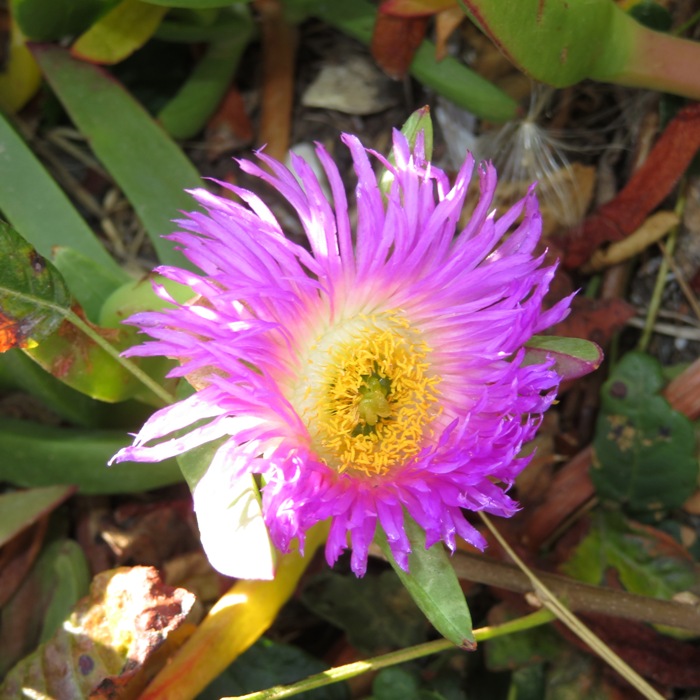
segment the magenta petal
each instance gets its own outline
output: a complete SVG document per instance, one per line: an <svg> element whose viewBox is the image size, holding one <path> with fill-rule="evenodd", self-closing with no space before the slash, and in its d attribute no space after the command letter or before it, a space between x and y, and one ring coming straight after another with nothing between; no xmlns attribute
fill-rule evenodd
<svg viewBox="0 0 700 700"><path fill-rule="evenodd" d="M316 146L325 179L297 155L292 158L293 171L261 152L257 162L240 161L241 169L276 190L295 217L303 242L285 237L285 228L257 193L219 182L232 196L223 198L200 188L191 192L203 210L184 214L170 238L202 274L166 267L158 270L166 278L191 287L194 300L181 305L159 292L172 308L138 314L129 320L152 338L128 354L176 358L178 365L171 376L197 376L198 393L153 415L114 460L158 461L222 437L228 438L194 488L194 501L205 549L215 567L232 576L270 578L274 571L274 551L302 547L307 530L322 521L331 522L325 555L330 565L350 546L352 571L363 576L376 528L381 526L397 563L407 569L410 551L404 518L409 516L425 531L427 547L440 541L454 551L457 536L482 549L487 542L465 517L464 511L484 511L508 518L519 506L505 494L529 459L518 456L554 399L561 377L550 355L532 364L524 349L531 337L564 318L571 304L568 297L544 312L541 305L556 270L535 254L541 234L541 220L534 189L500 217L493 209L497 173L490 164L478 166L479 196L468 203L474 160L469 155L451 185L447 175L425 160L422 141L412 150L402 133L395 131L393 160L366 150L355 136L343 135L358 181L350 199L339 170L323 146ZM394 175L389 194L382 194L374 168L375 161ZM462 231L456 229L465 201L474 212ZM253 480L262 483L262 502L258 502Z"/></svg>

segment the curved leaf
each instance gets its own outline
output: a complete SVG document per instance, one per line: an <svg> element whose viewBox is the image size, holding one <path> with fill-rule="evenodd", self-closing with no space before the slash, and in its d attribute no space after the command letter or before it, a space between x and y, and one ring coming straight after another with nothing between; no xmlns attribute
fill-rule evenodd
<svg viewBox="0 0 700 700"><path fill-rule="evenodd" d="M122 0L119 4L102 17L77 39L71 48L71 55L91 62L103 64L113 64L125 59L149 40L158 27L168 8L154 6L138 0Z"/></svg>
<svg viewBox="0 0 700 700"><path fill-rule="evenodd" d="M405 513L404 518L405 530L411 544L411 553L408 559L409 572L404 571L394 559L384 533L379 528L377 536L377 541L384 554L418 606L438 632L456 645L467 650L472 650L477 646L472 630L471 615L457 577L441 542L437 543L427 550L425 546L425 534L418 524Z"/></svg>
<svg viewBox="0 0 700 700"><path fill-rule="evenodd" d="M75 485L82 494L111 494L140 492L179 482L183 477L175 460L170 460L145 466L139 463L124 462L112 467L107 467L108 462L128 441L123 431L107 431L60 428L19 420L5 418L0 420L0 480L24 487L37 487L55 484Z"/></svg>
<svg viewBox="0 0 700 700"><path fill-rule="evenodd" d="M24 348L52 333L62 322L70 306L70 294L59 272L15 231L7 224L0 221L0 258L3 262L0 268L0 353L17 346Z"/></svg>
<svg viewBox="0 0 700 700"><path fill-rule="evenodd" d="M172 243L161 237L173 231L172 221L180 210L192 210L193 202L184 189L202 187L201 179L193 165L165 132L118 83L99 68L74 59L64 50L56 46L38 45L32 48L44 74L76 125L87 138L95 153L124 191L144 225L161 263L188 268L192 267L182 254L176 251Z"/></svg>

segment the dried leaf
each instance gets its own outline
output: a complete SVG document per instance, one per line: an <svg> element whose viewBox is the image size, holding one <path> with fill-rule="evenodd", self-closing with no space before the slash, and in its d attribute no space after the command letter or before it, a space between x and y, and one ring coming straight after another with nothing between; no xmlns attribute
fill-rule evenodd
<svg viewBox="0 0 700 700"><path fill-rule="evenodd" d="M639 228L651 213L665 198L688 167L700 145L700 104L692 104L679 111L656 143L643 166L634 173L626 185L612 201L602 206L579 226L569 231L563 243L565 251L563 263L568 268L578 267L589 259L593 251L603 243L621 240Z"/></svg>
<svg viewBox="0 0 700 700"><path fill-rule="evenodd" d="M427 26L427 19L418 17L414 18L396 17L385 14L379 12L373 31L371 46L372 55L383 71L393 79L401 79L407 74L418 48L425 37Z"/></svg>
<svg viewBox="0 0 700 700"><path fill-rule="evenodd" d="M25 689L30 689L38 696L48 696L56 700L75 700L79 698L135 698L165 660L165 653L188 630L182 626L195 603L194 595L184 590L163 585L156 570L149 567L133 567L104 572L95 577L90 588L90 594L78 604L66 624L46 643L12 669L0 689L0 698L26 697Z"/></svg>

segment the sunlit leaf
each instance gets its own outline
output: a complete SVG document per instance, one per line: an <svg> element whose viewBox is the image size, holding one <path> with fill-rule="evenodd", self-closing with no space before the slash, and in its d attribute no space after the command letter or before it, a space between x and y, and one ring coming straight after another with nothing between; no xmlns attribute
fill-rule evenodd
<svg viewBox="0 0 700 700"><path fill-rule="evenodd" d="M41 74L35 61L25 43L25 38L14 20L11 25L11 33L9 41L8 55L0 73L0 109L8 113L14 113L21 109L38 90L41 83Z"/></svg>
<svg viewBox="0 0 700 700"><path fill-rule="evenodd" d="M174 231L172 220L182 210L192 210L193 202L184 189L202 186L199 175L192 164L158 124L147 113L118 83L99 68L74 59L64 50L56 46L38 45L33 50L44 74L76 125L88 140L96 155L124 191L144 225L161 262L186 267L192 267L180 252L176 252L172 243L161 237Z"/></svg>
<svg viewBox="0 0 700 700"><path fill-rule="evenodd" d="M179 482L183 477L174 459L145 466L139 463L123 462L110 468L107 464L117 451L127 445L129 440L122 430L86 430L54 427L31 422L2 417L0 421L0 480L19 486L30 487L46 486L52 484L73 484L84 494L111 494L140 492Z"/></svg>
<svg viewBox="0 0 700 700"><path fill-rule="evenodd" d="M115 358L70 322L64 321L55 332L36 347L27 348L25 352L51 374L69 386L95 399L110 403L119 402L133 397L157 405L163 403L143 386L142 382L125 367L120 358ZM130 327L115 328L97 327L91 324L93 330L120 352L138 343L137 332ZM135 363L151 376L163 378L173 363L165 358L136 358Z"/></svg>
<svg viewBox="0 0 700 700"><path fill-rule="evenodd" d="M137 697L151 674L163 664L167 647L177 647L183 637L177 634L195 602L194 594L164 585L153 567L134 567L106 571L96 576L90 587L90 595L78 604L66 624L60 627L52 638L11 670L0 689L0 698L26 698L22 688L31 688L38 697L50 697L54 700L73 700L89 697L93 698L124 697Z"/></svg>
<svg viewBox="0 0 700 700"><path fill-rule="evenodd" d="M61 276L55 268L6 223L0 221L0 258L3 262L0 268L0 353L15 347L25 348L33 341L41 340L54 331L62 322L70 304L70 294Z"/></svg>
<svg viewBox="0 0 700 700"><path fill-rule="evenodd" d="M152 682L138 700L161 700L177 690L178 697L187 698L194 697L258 639L274 621L282 607L295 591L300 579L316 550L326 538L328 530L326 525L322 524L311 528L307 533L304 558L297 551L280 556L276 575L273 581L240 580L219 600L180 651Z"/></svg>
<svg viewBox="0 0 700 700"><path fill-rule="evenodd" d="M469 650L475 649L476 644L472 631L471 615L457 577L441 542L437 543L428 549L425 548L425 534L418 524L405 514L405 530L411 544L411 553L408 558L409 573L403 570L394 559L384 533L378 532L377 541L388 560L416 603L439 633L459 647Z"/></svg>
<svg viewBox="0 0 700 700"><path fill-rule="evenodd" d="M42 256L51 259L55 246L63 246L78 251L104 270L104 276L115 280L114 288L129 278L110 255L30 149L0 113L0 203L0 208L15 228ZM80 304L84 300L81 291L84 287L86 274L84 269L76 268L64 269L58 265L71 291Z"/></svg>
<svg viewBox="0 0 700 700"><path fill-rule="evenodd" d="M671 408L667 400L658 394L663 382L660 365L654 358L639 352L627 353L613 370L601 393L601 407L593 443L595 454L590 476L599 496L638 516L657 514L681 505L697 486L698 464L693 426L685 416Z"/></svg>
<svg viewBox="0 0 700 700"><path fill-rule="evenodd" d="M81 251L63 246L54 246L52 261L66 281L72 294L79 303L86 316L90 321L95 322L99 321L99 314L107 299L118 289L123 287L131 278L124 273L115 271L104 267Z"/></svg>
<svg viewBox="0 0 700 700"><path fill-rule="evenodd" d="M268 580L274 578L277 556L263 518L259 492L253 475L249 474L233 479L226 457L216 454L223 441L218 441L183 453L177 460L192 490L195 510L203 547L212 565L220 572L236 578Z"/></svg>
<svg viewBox="0 0 700 700"><path fill-rule="evenodd" d="M167 9L136 0L122 0L116 6L103 16L75 41L71 48L72 55L82 59L101 64L113 64L125 59L149 40L156 30Z"/></svg>

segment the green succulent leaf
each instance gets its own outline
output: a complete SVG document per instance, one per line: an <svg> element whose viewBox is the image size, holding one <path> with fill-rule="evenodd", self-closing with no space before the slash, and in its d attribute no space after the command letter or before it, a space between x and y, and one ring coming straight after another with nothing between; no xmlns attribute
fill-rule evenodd
<svg viewBox="0 0 700 700"><path fill-rule="evenodd" d="M99 68L74 59L64 49L51 45L37 45L32 48L44 74L76 125L89 141L95 153L126 194L144 225L161 262L188 268L192 267L181 253L177 252L171 242L161 237L173 231L172 219L181 211L193 209L193 201L184 190L201 186L201 180L194 166L165 132L131 96L118 83Z"/></svg>
<svg viewBox="0 0 700 700"><path fill-rule="evenodd" d="M472 650L477 646L472 631L471 615L457 577L441 542L436 543L427 550L424 530L407 514L404 514L404 525L411 547L411 552L408 558L409 572L404 571L395 560L384 532L378 529L376 540L390 564L418 606L438 632L457 646L467 650Z"/></svg>
<svg viewBox="0 0 700 700"><path fill-rule="evenodd" d="M56 40L66 36L78 34L86 29L103 14L117 4L120 0L49 0L12 0L11 4L13 16L26 36L31 39L41 41Z"/></svg>
<svg viewBox="0 0 700 700"><path fill-rule="evenodd" d="M22 487L44 487L54 484L73 485L83 494L105 494L136 493L183 481L182 475L175 460L168 460L146 466L139 463L124 462L108 468L107 463L128 442L123 430L102 430L52 427L34 422L5 418L0 421L0 480ZM55 487L65 490L66 486Z"/></svg>

